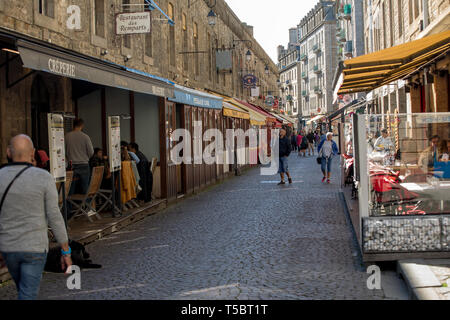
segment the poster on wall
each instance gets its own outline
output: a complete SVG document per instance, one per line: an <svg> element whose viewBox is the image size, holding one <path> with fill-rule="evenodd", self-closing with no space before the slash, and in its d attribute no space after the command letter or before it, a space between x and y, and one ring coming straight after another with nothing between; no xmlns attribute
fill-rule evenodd
<svg viewBox="0 0 450 320"><path fill-rule="evenodd" d="M65 152L64 129L64 119L62 115L58 114L53 114L49 113L48 116L48 125L49 149L50 167L50 171L56 182L64 182L66 178L66 167Z"/></svg>
<svg viewBox="0 0 450 320"><path fill-rule="evenodd" d="M108 116L108 150L111 172L115 172L121 170L121 161L120 130L120 116Z"/></svg>

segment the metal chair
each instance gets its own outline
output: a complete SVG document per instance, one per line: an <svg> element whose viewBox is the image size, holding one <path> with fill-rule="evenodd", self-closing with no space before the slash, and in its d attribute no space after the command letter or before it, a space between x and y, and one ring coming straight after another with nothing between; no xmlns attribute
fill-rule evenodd
<svg viewBox="0 0 450 320"><path fill-rule="evenodd" d="M75 207L74 214L70 220L82 215L86 216L90 222L94 222L93 221L90 216L95 216L100 221L101 217L93 206L97 197L99 194L100 187L103 177L104 167L102 166L92 168L92 173L88 191L85 195L81 194L76 194L69 196L68 201Z"/></svg>

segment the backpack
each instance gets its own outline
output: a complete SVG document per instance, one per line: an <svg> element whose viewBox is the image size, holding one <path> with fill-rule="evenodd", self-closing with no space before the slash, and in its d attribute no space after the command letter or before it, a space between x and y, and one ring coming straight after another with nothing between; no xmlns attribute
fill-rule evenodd
<svg viewBox="0 0 450 320"><path fill-rule="evenodd" d="M304 136L301 143L301 147L302 149L306 149L308 146L308 140L306 136Z"/></svg>

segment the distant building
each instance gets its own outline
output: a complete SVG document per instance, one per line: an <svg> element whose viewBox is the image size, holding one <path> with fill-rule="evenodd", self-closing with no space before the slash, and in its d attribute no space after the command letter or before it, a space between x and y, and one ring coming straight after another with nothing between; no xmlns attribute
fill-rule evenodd
<svg viewBox="0 0 450 320"><path fill-rule="evenodd" d="M298 45L295 50L291 51L284 55L279 59L280 89L281 104L280 109L286 114L293 116L298 116L300 110L299 106L300 98L300 74L301 64L299 59L300 57L300 48Z"/></svg>
<svg viewBox="0 0 450 320"><path fill-rule="evenodd" d="M337 92L343 79L342 71L344 61L365 54L364 31L364 0L336 0L336 9L335 11L337 19L336 29L337 45L337 68L334 75L333 88L333 102L335 106L342 107L352 101L360 98L365 97L365 93L348 94L344 96L338 96Z"/></svg>
<svg viewBox="0 0 450 320"><path fill-rule="evenodd" d="M317 115L324 115L333 111L333 81L337 64L336 16L335 15L335 2L331 1L320 1L301 21L298 27L300 38L300 51L301 71L300 75L301 79L300 84L301 95L300 104L303 120L307 120Z"/></svg>

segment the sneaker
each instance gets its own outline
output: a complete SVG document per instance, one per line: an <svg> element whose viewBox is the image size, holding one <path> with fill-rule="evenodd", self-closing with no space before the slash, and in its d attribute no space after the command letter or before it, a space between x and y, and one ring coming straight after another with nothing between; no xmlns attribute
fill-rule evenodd
<svg viewBox="0 0 450 320"><path fill-rule="evenodd" d="M282 181L277 184L279 185L284 185L285 183L286 182Z"/></svg>
<svg viewBox="0 0 450 320"><path fill-rule="evenodd" d="M330 179L327 179L327 184L330 184Z"/></svg>
<svg viewBox="0 0 450 320"><path fill-rule="evenodd" d="M290 185L291 184L293 183L291 178L288 179Z"/></svg>
<svg viewBox="0 0 450 320"><path fill-rule="evenodd" d="M327 177L323 177L322 179L322 183L325 182L326 178Z"/></svg>

